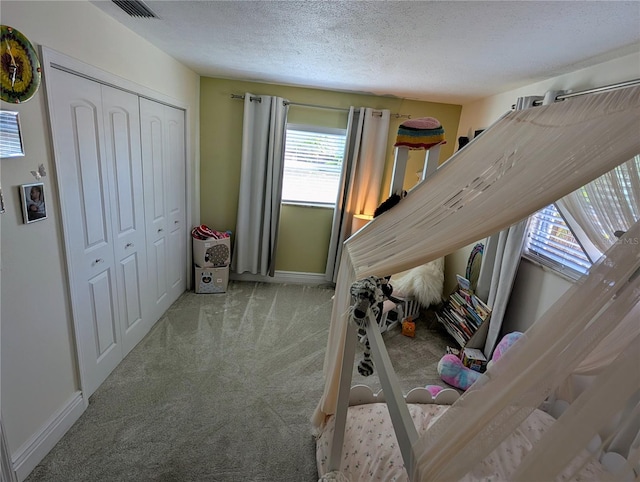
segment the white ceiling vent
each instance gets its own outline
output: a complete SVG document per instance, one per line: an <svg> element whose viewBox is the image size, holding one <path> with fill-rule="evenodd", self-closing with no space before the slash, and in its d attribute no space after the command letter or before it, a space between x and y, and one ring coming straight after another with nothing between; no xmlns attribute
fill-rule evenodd
<svg viewBox="0 0 640 482"><path fill-rule="evenodd" d="M154 18L158 18L144 3L139 0L112 0L112 2L118 6L130 16L133 17Z"/></svg>

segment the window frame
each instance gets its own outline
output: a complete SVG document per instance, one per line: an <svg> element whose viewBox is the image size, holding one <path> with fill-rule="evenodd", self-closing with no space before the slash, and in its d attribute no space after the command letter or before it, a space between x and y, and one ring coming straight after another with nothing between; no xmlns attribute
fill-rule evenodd
<svg viewBox="0 0 640 482"><path fill-rule="evenodd" d="M621 164L577 190L589 200L589 186L595 183L601 189L606 189L608 193L608 200L604 201L596 194L594 203L602 202L625 203L631 208L636 205L630 202L630 197L635 195L637 200L637 189L631 179L637 179L637 174L634 169L640 167L640 155L635 155L626 163ZM589 266L586 271L603 255L602 246L596 246L585 232L587 228L582 226L578 220L572 216L562 198L549 206L554 207L558 215L572 235L577 245L585 256ZM529 217L526 233L527 237L523 246L522 256L533 262L548 268L560 275L573 280L577 279L584 274L559 261L553 261L537 253L530 253L527 247L531 231L532 218L541 211L548 208L548 206L538 211ZM598 229L605 233L612 227L610 222L606 215L603 221L588 202L591 215L595 220ZM612 173L614 177L625 176L626 185L620 186L620 181L609 180ZM622 191L625 198L624 202L616 198Z"/></svg>
<svg viewBox="0 0 640 482"><path fill-rule="evenodd" d="M528 260L552 271L559 275L572 281L575 281L588 272L594 261L591 258L574 232L573 228L555 203L552 203L529 216L526 230L526 234L521 255ZM529 240L532 229L532 225L535 221L535 216L543 210L549 209L551 206L555 211L573 237L576 245L582 252L589 266L585 268L584 273L558 260L554 260L543 254L532 251L528 248Z"/></svg>
<svg viewBox="0 0 640 482"><path fill-rule="evenodd" d="M303 206L308 207L335 208L342 175L342 170L346 154L347 129L321 126L309 124L289 123L285 126L285 139L284 154L286 157L287 145L287 138L289 130L313 133L319 135L343 136L344 140L344 146L340 168L335 200L331 203L327 203L316 201L310 201L286 199L281 195L281 204L286 205ZM286 160L283 159L283 191L284 189L284 170L286 167Z"/></svg>

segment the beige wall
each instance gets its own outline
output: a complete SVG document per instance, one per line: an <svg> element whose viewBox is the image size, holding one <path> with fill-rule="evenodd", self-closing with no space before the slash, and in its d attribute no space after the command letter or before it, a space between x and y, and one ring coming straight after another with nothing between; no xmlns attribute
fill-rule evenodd
<svg viewBox="0 0 640 482"><path fill-rule="evenodd" d="M2 416L10 449L14 458L24 452L27 444L59 413L78 389L72 326L56 177L46 110L45 89L42 85L35 97L21 105L0 105L4 109L16 110L20 113L26 153L26 157L2 160L1 180L7 211L0 216L2 256L1 311L1 402ZM43 45L170 97L188 108L188 158L191 183L196 186L199 158L198 128L199 110L199 76L126 29L87 1L70 1L16 2L3 0L1 7L2 23L18 29L37 46ZM27 225L23 224L19 204L18 185L35 181L30 172L43 163L49 175L44 179L49 219ZM199 195L196 189L193 195L192 223L198 218L198 203L193 202Z"/></svg>
<svg viewBox="0 0 640 482"><path fill-rule="evenodd" d="M201 216L202 222L219 231L235 230L239 188L243 102L236 99L231 99L231 94L243 94L248 91L253 94L276 95L286 98L292 102L346 108L352 105L384 109L389 109L392 113L409 114L412 118L429 116L439 119L447 134L448 143L443 146L440 159L445 160L452 154L455 145L454 136L458 129L460 106L447 104L424 102L386 97L310 89L271 84L265 84L209 78L202 78L201 83ZM281 229L276 256L276 270L310 273L324 273L333 211L329 209L288 206L282 212ZM346 128L347 113L333 110L291 106L288 117L288 122L329 127ZM394 157L393 145L399 125L406 119L391 118L382 193L379 200L387 199L390 184ZM417 151L410 156L406 178L408 187L417 181L416 170L421 169L425 151Z"/></svg>
<svg viewBox="0 0 640 482"><path fill-rule="evenodd" d="M515 104L518 97L531 96L543 96L549 90L566 90L575 92L640 78L640 51L620 58L520 88L464 105L459 126L458 136L466 135L469 129L476 130L488 127ZM560 296L571 286L571 282L553 272L527 261L521 266L515 284L511 301L506 311L504 331L525 330ZM446 257L446 289L452 290L456 272L464 273L467 258L470 246Z"/></svg>

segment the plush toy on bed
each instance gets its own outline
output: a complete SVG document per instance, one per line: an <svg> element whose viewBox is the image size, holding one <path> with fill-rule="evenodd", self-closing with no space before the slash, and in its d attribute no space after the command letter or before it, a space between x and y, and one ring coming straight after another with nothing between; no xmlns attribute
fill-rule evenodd
<svg viewBox="0 0 640 482"><path fill-rule="evenodd" d="M465 366L457 355L447 354L442 357L438 364L437 371L443 381L455 387L466 391L482 374ZM522 337L523 333L519 332L513 332L504 336L495 349L491 360L488 365L500 359L503 355L516 341ZM438 386L429 385L430 391L434 390Z"/></svg>

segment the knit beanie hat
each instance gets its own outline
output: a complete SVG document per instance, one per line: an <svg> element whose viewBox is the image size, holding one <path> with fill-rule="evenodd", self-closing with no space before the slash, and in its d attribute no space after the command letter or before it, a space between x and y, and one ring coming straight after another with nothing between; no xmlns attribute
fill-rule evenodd
<svg viewBox="0 0 640 482"><path fill-rule="evenodd" d="M438 144L442 144L446 143L445 139L444 130L441 124L437 119L430 117L422 117L424 118L410 119L404 122L399 126L397 138L394 147L403 146L412 149L428 149Z"/></svg>

